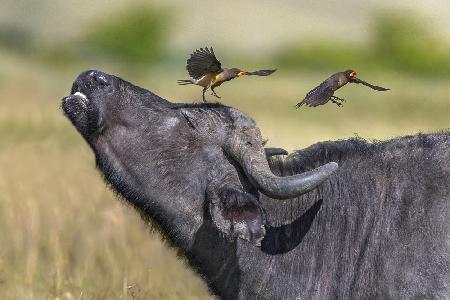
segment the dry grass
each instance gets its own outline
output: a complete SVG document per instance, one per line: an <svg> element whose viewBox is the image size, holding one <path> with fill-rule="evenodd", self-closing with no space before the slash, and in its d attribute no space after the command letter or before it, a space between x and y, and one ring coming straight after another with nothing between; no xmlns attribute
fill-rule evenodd
<svg viewBox="0 0 450 300"><path fill-rule="evenodd" d="M93 156L90 150L60 113L58 99L66 93L76 72L62 73L47 71L38 66L30 67L18 61L9 66L5 60L0 79L0 299L187 299L209 298L205 285L186 266L182 260L177 258L175 252L160 241L158 234L150 232L134 211L122 203L106 188L94 166ZM244 79L223 85L218 91L224 98L224 103L240 108L255 119L272 145L282 146L291 150L322 140L350 137L357 133L363 137L382 138L421 131L432 131L449 127L450 88L447 82L423 82L413 78L401 79L390 76L360 77L391 87L393 91L383 94L378 94L362 87L349 87L339 93L349 100L341 110L332 105L296 112L292 107L296 100L324 76L319 74L290 77L281 73L272 78ZM195 87L177 87L174 80L185 74L160 74L159 78L150 75L136 79L139 83L170 99L196 99L200 94L200 89Z"/></svg>
<svg viewBox="0 0 450 300"><path fill-rule="evenodd" d="M83 143L66 144L53 135L43 139L22 141L2 146L0 153L0 191L0 234L2 241L0 251L0 299L45 299L59 297L63 299L131 299L133 295L139 299L184 298L207 298L204 285L176 257L175 252L162 244L156 234L149 234L148 229L133 211L115 199L114 195L106 189L100 177L94 169L92 154Z"/></svg>

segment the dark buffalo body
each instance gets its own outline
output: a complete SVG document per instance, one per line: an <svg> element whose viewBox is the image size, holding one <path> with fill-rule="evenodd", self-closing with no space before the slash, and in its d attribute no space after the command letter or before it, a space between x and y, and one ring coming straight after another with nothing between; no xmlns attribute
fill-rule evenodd
<svg viewBox="0 0 450 300"><path fill-rule="evenodd" d="M320 143L292 154L285 159L272 157L269 170L260 134L253 121L238 111L218 104L174 104L116 77L91 70L80 75L74 84L70 95L63 100L63 110L94 151L98 166L109 183L144 215L157 222L174 245L184 253L192 266L205 278L212 292L226 299L410 299L450 298L450 133L410 136L377 143L368 143L360 139ZM335 165L329 162L339 162L339 169L334 173Z"/></svg>
<svg viewBox="0 0 450 300"><path fill-rule="evenodd" d="M264 206L271 213L269 219L273 226L281 226L283 230L275 230L272 238L262 242L262 251L276 256L278 270L284 269L284 288L277 288L275 276L272 277L272 285L267 281L263 294L288 298L317 299L450 299L450 133L410 136L377 143L369 143L360 139L320 143L295 153L285 161L275 160L272 167L275 172L285 175L302 172L326 161L337 161L340 169L328 181L315 190L282 206L269 200L263 200ZM266 254L262 254L254 260L271 260ZM271 232L268 228L267 239Z"/></svg>

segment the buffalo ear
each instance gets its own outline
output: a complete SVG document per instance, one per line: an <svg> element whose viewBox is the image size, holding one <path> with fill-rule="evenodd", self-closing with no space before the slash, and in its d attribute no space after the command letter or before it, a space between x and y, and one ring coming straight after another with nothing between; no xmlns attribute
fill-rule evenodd
<svg viewBox="0 0 450 300"><path fill-rule="evenodd" d="M264 224L266 220L264 211L257 199L252 195L246 192L235 189L230 189L226 188L218 192L208 193L209 203L209 211L213 222L216 227L229 238L233 239L237 237L246 240L259 247L266 233Z"/></svg>

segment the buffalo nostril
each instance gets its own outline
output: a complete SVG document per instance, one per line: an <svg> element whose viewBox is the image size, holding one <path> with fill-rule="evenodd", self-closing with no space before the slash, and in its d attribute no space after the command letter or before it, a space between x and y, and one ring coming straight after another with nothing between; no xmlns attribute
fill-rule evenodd
<svg viewBox="0 0 450 300"><path fill-rule="evenodd" d="M105 75L99 72L92 71L89 75L98 83L102 85L107 85L108 83L108 81Z"/></svg>

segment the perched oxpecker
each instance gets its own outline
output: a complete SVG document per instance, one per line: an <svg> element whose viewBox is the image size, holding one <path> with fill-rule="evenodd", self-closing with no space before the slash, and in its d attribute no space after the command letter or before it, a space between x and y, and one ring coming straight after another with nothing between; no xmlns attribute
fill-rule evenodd
<svg viewBox="0 0 450 300"><path fill-rule="evenodd" d="M318 86L308 92L304 99L296 105L296 109L304 105L308 106L313 107L325 104L329 101L334 103L339 106L346 100L333 95L335 91L347 84L348 82L353 83L360 83L378 91L385 91L389 89L378 86L375 86L366 82L355 77L358 74L353 70L346 70L346 71L337 73L332 75Z"/></svg>
<svg viewBox="0 0 450 300"><path fill-rule="evenodd" d="M221 63L216 57L212 48L208 49L207 47L195 50L187 61L186 69L191 77L191 79L183 80L178 80L178 84L182 85L193 84L203 87L202 98L204 102L206 102L205 95L206 90L210 88L214 97L221 98L215 93L214 88L220 86L223 82L231 80L237 77L254 75L261 76L268 76L277 70L260 70L252 72L243 71L237 68L233 68L229 69L221 67Z"/></svg>

